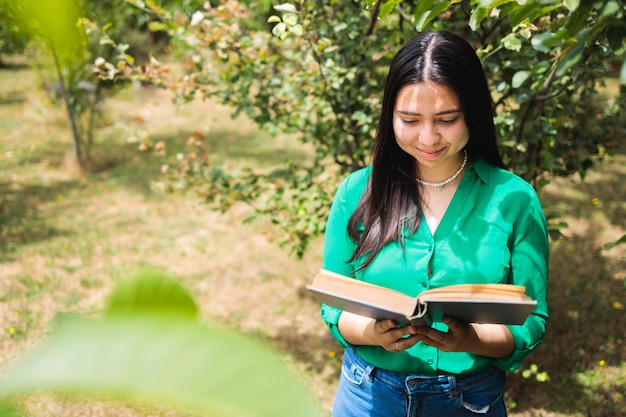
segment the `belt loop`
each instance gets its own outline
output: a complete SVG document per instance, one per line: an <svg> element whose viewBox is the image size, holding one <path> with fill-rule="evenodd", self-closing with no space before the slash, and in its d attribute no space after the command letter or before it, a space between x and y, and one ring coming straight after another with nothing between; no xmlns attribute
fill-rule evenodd
<svg viewBox="0 0 626 417"><path fill-rule="evenodd" d="M365 369L364 377L367 377L370 382L374 381L373 380L373 378L372 374L375 368L376 367L370 364Z"/></svg>
<svg viewBox="0 0 626 417"><path fill-rule="evenodd" d="M449 391L449 396L450 400L455 401L457 398L458 394L457 389L457 385L456 376L450 375L446 377L448 378Z"/></svg>

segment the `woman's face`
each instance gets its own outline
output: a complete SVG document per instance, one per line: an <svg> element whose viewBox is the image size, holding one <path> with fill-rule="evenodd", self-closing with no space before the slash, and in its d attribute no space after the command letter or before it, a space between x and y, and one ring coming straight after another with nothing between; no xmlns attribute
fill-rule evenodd
<svg viewBox="0 0 626 417"><path fill-rule="evenodd" d="M430 81L426 81L407 85L401 88L397 96L393 112L393 127L397 143L401 149L417 160L422 177L427 180L440 180L457 170L461 162L463 156L460 152L469 141L469 131L464 118L459 98L455 92L446 86Z"/></svg>

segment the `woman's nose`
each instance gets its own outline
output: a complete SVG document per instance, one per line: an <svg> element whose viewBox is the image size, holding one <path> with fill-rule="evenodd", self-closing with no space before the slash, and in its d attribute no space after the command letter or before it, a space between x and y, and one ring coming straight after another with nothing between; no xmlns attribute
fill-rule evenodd
<svg viewBox="0 0 626 417"><path fill-rule="evenodd" d="M438 143L440 139L440 137L435 126L432 124L424 123L419 133L419 142L425 145L430 145Z"/></svg>

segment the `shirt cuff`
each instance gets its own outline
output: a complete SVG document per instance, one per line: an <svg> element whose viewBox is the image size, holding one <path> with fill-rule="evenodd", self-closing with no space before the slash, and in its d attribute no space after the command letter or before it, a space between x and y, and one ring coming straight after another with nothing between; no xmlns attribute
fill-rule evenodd
<svg viewBox="0 0 626 417"><path fill-rule="evenodd" d="M506 357L495 359L493 359L493 363L499 368L508 371L513 372L520 368L524 360L541 342L541 338L534 339L531 334L525 326L513 325L507 325L512 334L515 344L515 351L510 355Z"/></svg>
<svg viewBox="0 0 626 417"><path fill-rule="evenodd" d="M331 335L342 347L346 348L351 346L351 344L345 340L345 339L341 334L338 327L338 323L342 310L327 306L326 304L322 304L320 312L323 319L325 321Z"/></svg>

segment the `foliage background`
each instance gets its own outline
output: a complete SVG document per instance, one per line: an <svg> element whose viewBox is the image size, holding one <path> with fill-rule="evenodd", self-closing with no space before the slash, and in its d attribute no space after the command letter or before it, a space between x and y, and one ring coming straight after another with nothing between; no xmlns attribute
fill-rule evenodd
<svg viewBox="0 0 626 417"><path fill-rule="evenodd" d="M583 178L588 168L621 140L626 124L620 115L624 106L624 95L618 95L609 102L598 102L598 91L605 79L617 77L624 58L626 27L623 3L608 1L451 2L445 1L330 2L317 0L277 5L266 13L268 25L256 2L231 2L197 11L190 17L159 10L162 28L168 31L187 58L185 77L173 78L158 65L146 74L151 80L174 91L181 101L214 97L235 109L235 115L244 114L271 134L288 133L305 146L313 147L314 155L308 163L287 162L269 173L251 169L233 171L228 164L211 157L199 143L185 158L173 161L161 186L170 191L194 192L211 206L225 211L235 200L250 203L254 214L268 215L284 232L283 242L301 256L310 238L322 234L329 204L336 184L346 173L367 164L376 123L386 70L398 46L422 29L456 31L475 46L484 63L493 92L498 136L506 165L540 189L551 177L578 174ZM559 221L551 222L553 235L559 236Z"/></svg>

